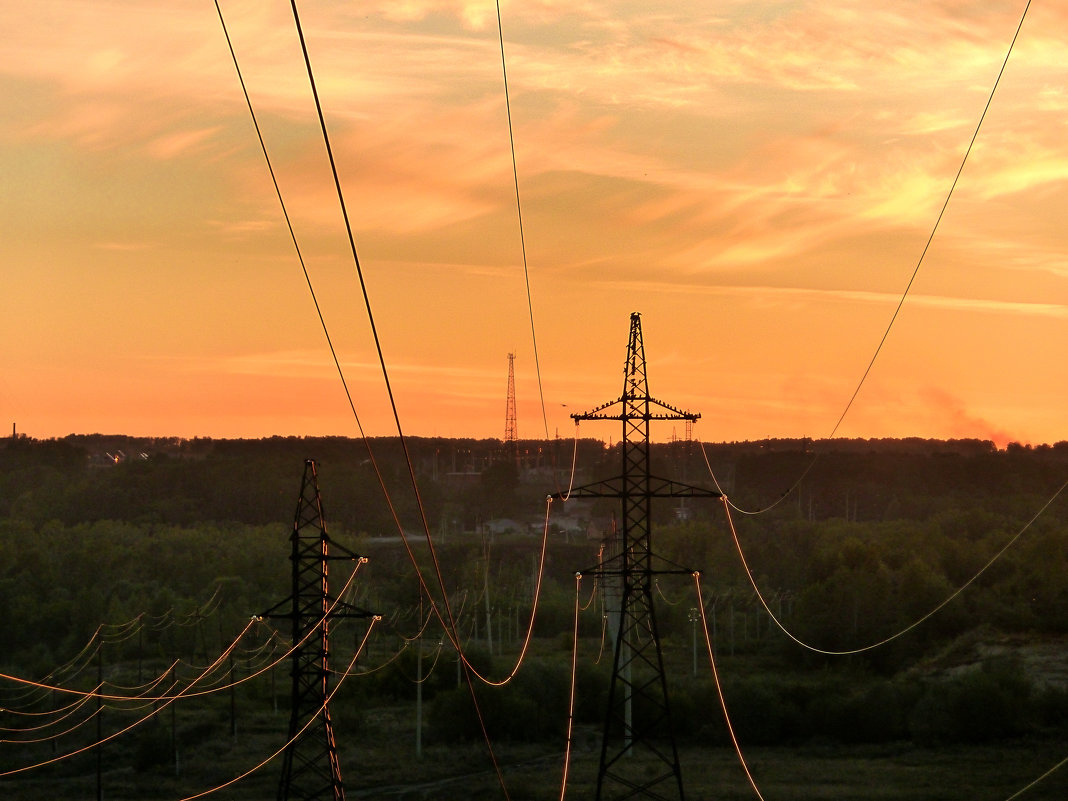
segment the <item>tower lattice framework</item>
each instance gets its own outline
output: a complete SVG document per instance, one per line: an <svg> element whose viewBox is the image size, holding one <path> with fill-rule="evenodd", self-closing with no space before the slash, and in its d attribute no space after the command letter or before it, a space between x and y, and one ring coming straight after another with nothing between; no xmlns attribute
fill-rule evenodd
<svg viewBox="0 0 1068 801"><path fill-rule="evenodd" d="M649 396L640 315L632 312L622 395L589 411L571 416L576 420L614 420L622 422L622 473L617 477L572 489L571 497L612 497L621 500L621 524L604 560L589 572L600 577L604 589L610 625L615 632L613 668L603 735L595 799L684 799L684 789L672 725L661 645L653 601L654 580L657 575L694 572L680 568L658 567L651 543L651 504L653 498L720 497L719 492L653 476L650 465L650 421L684 420L693 423L700 415L679 409Z"/></svg>
<svg viewBox="0 0 1068 801"><path fill-rule="evenodd" d="M514 365L515 353L508 353L508 371L505 428L504 438L505 448L511 448L514 452L518 468L519 461L519 453L517 427L517 412L514 373Z"/></svg>
<svg viewBox="0 0 1068 801"><path fill-rule="evenodd" d="M330 621L344 617L371 618L372 614L339 601L329 593L328 562L338 560L357 562L366 560L335 543L328 536L323 515L315 460L305 460L304 472L291 537L292 591L291 596L264 613L264 617L290 620L294 650L291 656L291 711L288 732L288 744L283 753L283 767L278 789L277 801L343 801L345 795L328 701L330 693L329 642Z"/></svg>

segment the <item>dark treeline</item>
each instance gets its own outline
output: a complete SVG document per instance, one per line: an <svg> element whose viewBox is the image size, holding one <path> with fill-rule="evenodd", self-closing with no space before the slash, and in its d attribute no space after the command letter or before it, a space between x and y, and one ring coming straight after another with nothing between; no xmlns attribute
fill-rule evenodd
<svg viewBox="0 0 1068 801"><path fill-rule="evenodd" d="M373 535L394 533L395 525L382 489L383 484L405 524L418 512L403 452L396 437L371 439L278 437L256 440L223 440L74 435L62 439L36 440L26 437L0 440L0 516L40 524L51 519L68 524L104 520L189 525L201 522L267 524L289 516L304 458L314 458L322 465L321 478L334 522L352 531ZM1068 461L1068 442L1036 447L1012 445L1002 452L983 440L782 440L702 445L685 441L652 445L655 473L697 485L711 486L710 466L721 486L741 506L762 507L779 500L804 472L805 478L789 501L809 519L887 520L927 517L948 505L1004 509L1006 497L1022 501L1021 515L1062 480ZM619 448L594 439L519 442L513 449L496 440L409 438L407 444L428 518L435 527L442 516L455 517L462 526L472 529L480 518L536 512L546 492L566 487L575 448L576 484L619 473ZM656 508L663 520L672 515L670 506Z"/></svg>
<svg viewBox="0 0 1068 801"><path fill-rule="evenodd" d="M416 542L424 535L403 452L396 439L274 438L261 440L153 439L93 435L41 441L23 437L0 442L0 607L7 611L0 632L0 659L9 670L40 677L79 651L99 623L119 624L137 616L194 615L218 589L222 598L212 636L218 640L288 594L288 536L305 458L318 460L326 520L339 543L371 557L359 601L391 617L414 621L419 595L409 557L399 543L396 518ZM767 515L733 516L746 558L769 604L796 636L824 650L848 650L876 642L927 614L982 569L1025 526L1068 476L1068 445L998 448L976 440L773 440L727 444L666 443L653 446L654 473L690 484L712 486L709 467L736 505L753 510L783 499ZM735 549L721 502L706 500L654 504L654 549L673 563L700 571L717 654L729 664L726 692L749 742L770 743L817 739L949 741L995 739L1065 726L1064 647L1059 674L1027 660L1028 648L1068 638L1068 498L1061 497L971 586L930 620L884 647L843 659L802 650L774 627L757 599ZM546 496L569 484L573 448L579 485L619 473L620 449L597 440L523 441L510 448L499 441L413 438L408 446L429 528L436 539L448 591L471 597L461 622L488 666L507 663L529 617ZM564 719L539 700L566 693L575 571L595 565L598 544L617 512L614 500L554 505L547 571L536 631L541 647L534 667L512 686L486 699L485 712L515 739L555 736ZM707 678L691 676L694 640L692 583L676 576L658 583L665 604L659 611L681 736L725 743L725 729L714 720L715 690ZM601 628L596 618L581 630L593 653L580 670L579 722L597 723L607 687L606 659L592 667ZM454 673L444 671L424 688L435 700L431 731L448 738L466 720ZM385 670L353 691L365 703L382 703L410 692L410 653ZM160 657L211 650L193 629L162 628L146 631L136 646ZM486 612L475 599L491 585L496 639L484 644ZM110 648L113 658L133 658L132 643ZM987 716L972 720L977 703Z"/></svg>

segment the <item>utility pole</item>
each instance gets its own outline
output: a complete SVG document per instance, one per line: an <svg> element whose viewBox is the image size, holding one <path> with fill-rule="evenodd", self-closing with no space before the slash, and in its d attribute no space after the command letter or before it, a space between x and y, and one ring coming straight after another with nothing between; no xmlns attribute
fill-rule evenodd
<svg viewBox="0 0 1068 801"><path fill-rule="evenodd" d="M297 799L304 801L344 801L344 790L329 707L329 622L339 618L371 618L372 614L340 601L330 594L328 583L328 562L336 560L359 562L367 560L333 542L327 534L317 479L317 463L310 459L305 461L304 473L291 536L292 591L290 597L265 612L263 616L290 620L293 646L291 661L292 688L288 743L283 754L283 767L277 795L278 801ZM288 605L288 611L277 611Z"/></svg>
<svg viewBox="0 0 1068 801"><path fill-rule="evenodd" d="M699 610L696 606L689 609L688 618L691 623L692 633L692 674L696 679L697 673L697 649L696 624L700 617Z"/></svg>
<svg viewBox="0 0 1068 801"><path fill-rule="evenodd" d="M718 492L651 475L649 430L651 420L696 420L701 415L676 408L649 396L640 315L632 312L622 395L585 413L571 415L574 420L614 420L622 422L621 471L620 476L571 490L570 497L612 497L621 500L621 525L608 556L588 572L601 577L609 605L608 614L615 632L613 669L603 736L596 792L596 800L624 798L684 799L684 794L677 749L672 728L663 659L652 594L653 580L658 575L695 571L657 567L651 544L651 503L653 498L720 497ZM635 754L644 757L644 763L636 766Z"/></svg>

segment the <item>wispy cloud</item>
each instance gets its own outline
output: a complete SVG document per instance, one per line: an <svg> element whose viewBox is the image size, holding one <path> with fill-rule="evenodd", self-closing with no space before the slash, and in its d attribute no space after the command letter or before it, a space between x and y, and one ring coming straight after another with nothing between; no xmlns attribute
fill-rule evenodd
<svg viewBox="0 0 1068 801"><path fill-rule="evenodd" d="M897 304L901 296L892 293L832 288L828 289L753 285L747 286L660 282L650 283L638 281L624 282L608 279L601 282L605 286L637 293L660 293L733 297L738 299L767 303L811 304L828 303L874 304L889 307ZM956 297L909 293L905 303L927 308L965 312L1019 315L1068 319L1068 304L1008 301L995 299Z"/></svg>

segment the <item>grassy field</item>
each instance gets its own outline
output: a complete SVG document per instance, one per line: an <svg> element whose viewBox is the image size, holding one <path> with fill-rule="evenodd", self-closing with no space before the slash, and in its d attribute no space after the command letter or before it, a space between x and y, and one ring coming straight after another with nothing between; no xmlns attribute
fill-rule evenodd
<svg viewBox="0 0 1068 801"><path fill-rule="evenodd" d="M864 747L812 746L748 749L745 757L765 801L835 801L849 799L887 801L1004 801L1068 756L1068 741L1012 741L996 746L921 749L907 743ZM410 705L371 710L363 724L364 738L347 735L338 745L349 799L464 801L506 798L482 744L428 745L421 759L415 757ZM286 715L267 713L243 716L236 739L230 735L227 722L218 718L195 724L202 735L180 755L177 778L172 753L160 764L138 767L133 749L145 749L144 742L120 740L104 749L101 762L103 798L118 801L174 801L211 789L252 768L284 743ZM552 801L560 798L564 746L516 745L494 744L509 797L514 801ZM34 801L96 797L96 756L93 751L64 762L0 780L0 798ZM732 750L684 747L680 752L686 796L691 799L725 801L757 798ZM594 798L599 755L596 732L585 730L576 738L566 799ZM206 797L240 801L275 797L281 760L275 759L243 780ZM1064 801L1068 796L1068 765L1018 797L1032 801ZM4 769L10 769L13 755L5 748Z"/></svg>

